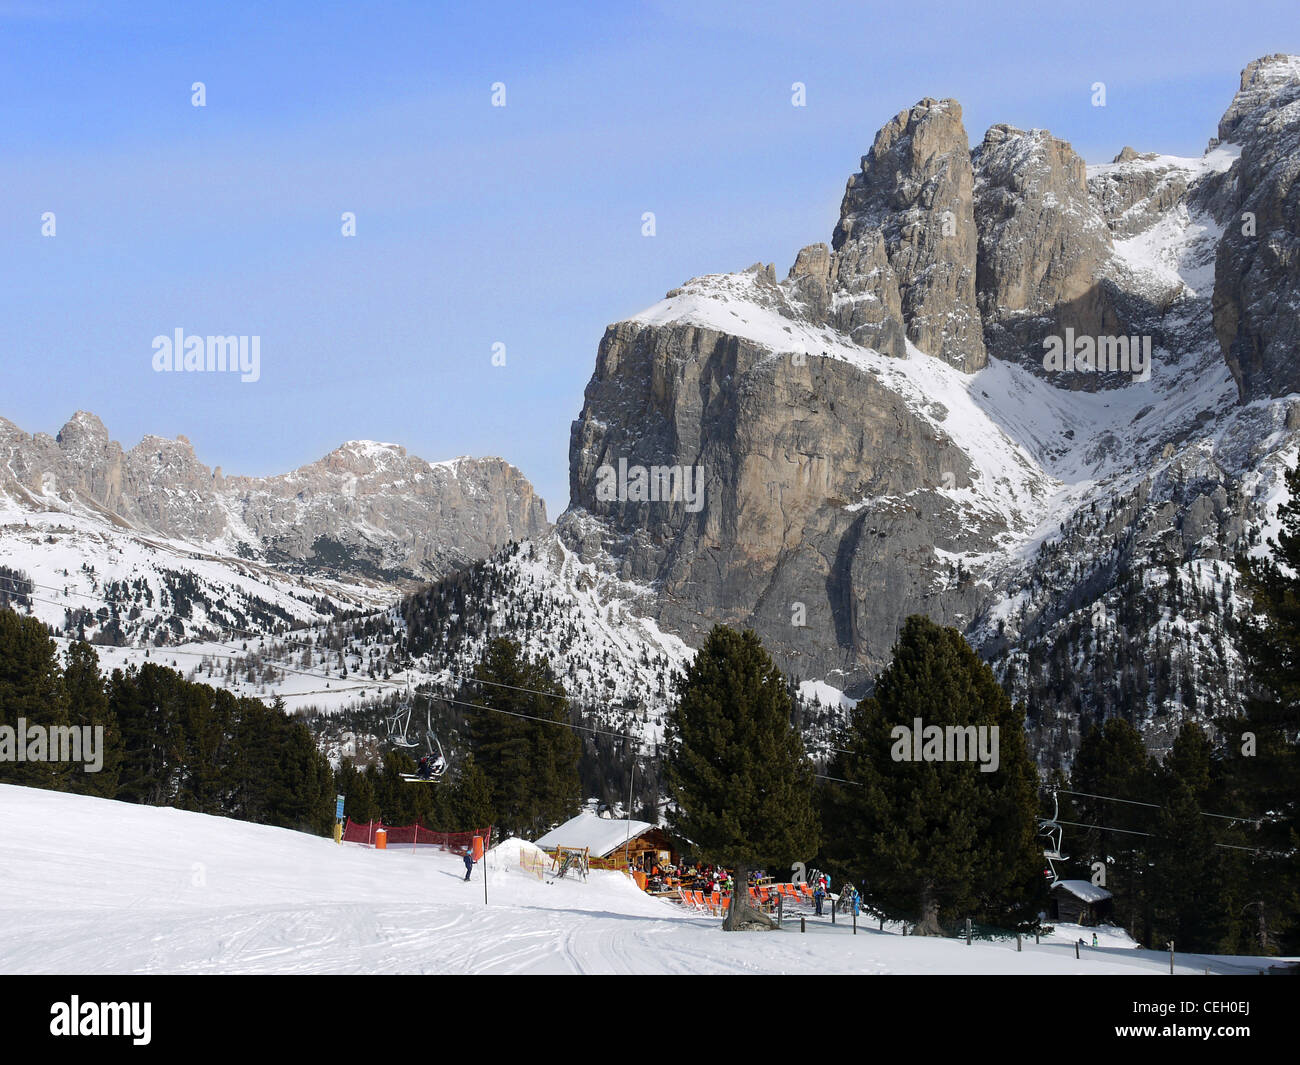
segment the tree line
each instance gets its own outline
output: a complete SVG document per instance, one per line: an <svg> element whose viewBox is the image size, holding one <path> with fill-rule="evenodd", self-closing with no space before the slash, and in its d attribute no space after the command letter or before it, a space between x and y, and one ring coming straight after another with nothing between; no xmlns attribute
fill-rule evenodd
<svg viewBox="0 0 1300 1065"><path fill-rule="evenodd" d="M0 726L53 729L69 727L103 729L99 771L87 773L79 762L0 760L0 781L218 815L299 830L326 833L332 822L333 771L306 728L287 714L279 702L269 707L258 699L237 697L228 691L186 681L177 671L151 663L103 675L94 648L82 641L70 643L62 655L41 621L0 609Z"/></svg>

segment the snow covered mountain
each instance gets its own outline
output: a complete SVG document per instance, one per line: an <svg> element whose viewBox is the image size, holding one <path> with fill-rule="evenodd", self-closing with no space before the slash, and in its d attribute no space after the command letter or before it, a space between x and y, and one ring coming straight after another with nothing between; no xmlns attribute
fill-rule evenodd
<svg viewBox="0 0 1300 1065"><path fill-rule="evenodd" d="M815 742L828 733L842 700L868 691L907 615L920 612L962 629L1028 709L1032 744L1044 766L1066 762L1090 721L1116 712L1130 718L1158 753L1184 718L1204 719L1240 698L1235 555L1262 549L1284 495L1281 473L1297 457L1300 276L1300 58L1272 55L1250 63L1206 153L1190 159L1124 149L1112 162L1090 166L1050 132L994 125L973 149L957 101L925 99L888 121L849 182L830 242L804 247L783 280L770 265L692 279L640 314L607 327L570 440L570 505L553 528L507 468L431 467L388 445L350 445L297 473L255 482L206 473L183 442L146 442L123 458L77 418L55 443L0 426L3 491L22 522L56 504L60 522L91 521L141 542L142 528L247 564L248 574L293 575L292 602L249 588L272 605L240 608L251 626L281 631L256 649L270 675L336 707L428 680L451 689L491 633L507 632L550 660L585 709L654 743L672 675L712 623L752 626L809 697L804 722ZM343 581L362 614L337 622L307 598ZM368 612L399 580L437 578L399 603ZM43 564L42 527L18 559L27 569ZM76 452L73 471L60 465L55 450Z"/></svg>
<svg viewBox="0 0 1300 1065"><path fill-rule="evenodd" d="M485 555L506 542L546 533L545 503L518 470L499 459L463 458L431 465L394 444L348 442L319 461L287 474L265 478L228 477L199 463L188 440L149 436L125 452L93 414L78 411L57 436L27 434L0 417L0 564L31 579L23 604L58 630L113 645L160 644L231 634L271 632L333 617L341 611L377 609L408 589ZM11 576L0 593L22 590Z"/></svg>
<svg viewBox="0 0 1300 1065"><path fill-rule="evenodd" d="M1179 722L1233 704L1240 685L1233 556L1261 548L1282 497L1281 470L1296 457L1293 334L1300 279L1295 230L1300 162L1300 59L1273 55L1251 63L1207 153L1194 160L1123 150L1112 163L1087 167L1069 145L1046 132L995 125L972 151L956 101L924 100L887 123L849 182L831 244L805 247L782 281L771 265L693 279L644 312L607 328L570 442L571 505L556 523L550 579L562 583L586 565L592 582L637 589L626 614L694 644L713 622L753 626L794 676L860 696L887 659L902 619L917 611L964 630L1028 707L1034 744L1044 765L1065 761L1090 721L1113 712L1129 717L1159 752ZM529 582L492 593L526 602Z"/></svg>

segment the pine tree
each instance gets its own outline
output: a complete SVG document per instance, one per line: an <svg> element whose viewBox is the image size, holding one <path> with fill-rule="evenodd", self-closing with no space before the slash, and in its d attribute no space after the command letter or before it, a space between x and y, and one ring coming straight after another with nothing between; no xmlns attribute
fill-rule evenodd
<svg viewBox="0 0 1300 1065"><path fill-rule="evenodd" d="M70 725L77 727L102 728L102 745L99 753L100 769L96 772L86 772L75 766L69 783L72 791L108 798L116 797L122 754L122 740L115 716L110 709L103 676L100 671L97 655L89 644L73 642L66 651L63 673L68 699Z"/></svg>
<svg viewBox="0 0 1300 1065"><path fill-rule="evenodd" d="M1096 862L1104 863L1107 890L1114 895L1115 914L1133 938L1145 943L1151 940L1152 926L1149 886L1143 878L1148 866L1147 854L1154 810L1133 803L1158 804L1144 744L1138 731L1122 718L1112 718L1090 730L1081 743L1072 768L1073 791L1085 793L1074 797L1078 823L1106 827L1106 829L1066 829L1067 850L1090 867Z"/></svg>
<svg viewBox="0 0 1300 1065"><path fill-rule="evenodd" d="M1254 611L1242 618L1241 631L1249 681L1244 713L1217 720L1226 740L1229 811L1261 819L1257 831L1239 833L1235 843L1260 848L1248 865L1245 891L1258 923L1259 949L1289 953L1300 951L1300 463L1287 472L1288 501L1279 507L1280 532L1267 543L1271 553L1263 557L1241 556L1237 561L1241 590L1252 598Z"/></svg>
<svg viewBox="0 0 1300 1065"><path fill-rule="evenodd" d="M517 642L500 637L489 640L460 699L482 708L469 717L469 739L474 758L490 784L493 821L507 833L535 838L575 814L581 805L581 784L578 768L582 744L570 725L567 696L546 662L526 660Z"/></svg>
<svg viewBox="0 0 1300 1065"><path fill-rule="evenodd" d="M1184 723L1163 766L1152 763L1160 808L1151 822L1153 835L1149 847L1153 923L1151 947L1162 947L1171 940L1184 951L1213 951L1228 928L1221 909L1222 884L1220 859L1211 824L1200 808L1211 792L1212 748L1199 725Z"/></svg>
<svg viewBox="0 0 1300 1065"><path fill-rule="evenodd" d="M863 894L883 912L913 917L917 934L942 934L941 917L975 916L1002 924L1027 924L1043 893L1041 848L1036 838L1037 774L1026 747L1023 711L1014 708L989 669L954 628L941 628L923 616L906 619L890 663L878 678L873 695L858 704L828 774L850 783L835 783L826 791L827 859L844 877L865 883ZM947 760L941 745L934 760L913 760L912 735L919 719L922 729L984 728L989 751L997 728L997 769L986 772L975 755L975 732L964 733L968 743L965 759Z"/></svg>
<svg viewBox="0 0 1300 1065"><path fill-rule="evenodd" d="M486 828L494 824L491 791L487 776L471 755L467 756L460 769L452 795L451 805L455 822L451 831L469 831Z"/></svg>
<svg viewBox="0 0 1300 1065"><path fill-rule="evenodd" d="M664 778L675 806L669 809L669 827L704 859L734 868L736 889L724 929L738 929L756 922L748 906L747 873L751 867L780 867L815 854L819 844L819 827L812 796L814 772L791 720L792 706L786 682L752 631L739 632L721 625L713 627L677 686L677 698L667 718Z"/></svg>
<svg viewBox="0 0 1300 1065"><path fill-rule="evenodd" d="M67 728L69 722L66 691L55 644L40 621L30 617L21 617L9 609L0 609L0 725L13 730L8 742L12 749L0 751L0 782L65 791L73 767L67 761L50 761L49 729ZM44 731L29 733L30 738L20 753L17 748L25 742L21 725ZM18 760L19 753L38 760ZM30 741L41 736L46 738L35 745Z"/></svg>
<svg viewBox="0 0 1300 1065"><path fill-rule="evenodd" d="M346 816L352 821L367 824L379 818L379 811L375 798L373 779L368 770L363 771L356 768L351 759L343 759L340 768L335 777L336 793L344 795Z"/></svg>

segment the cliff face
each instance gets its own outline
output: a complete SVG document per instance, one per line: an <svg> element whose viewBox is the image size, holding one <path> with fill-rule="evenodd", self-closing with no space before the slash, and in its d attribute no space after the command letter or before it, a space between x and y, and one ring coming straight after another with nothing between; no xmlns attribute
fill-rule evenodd
<svg viewBox="0 0 1300 1065"><path fill-rule="evenodd" d="M851 668L856 659L884 656L894 637L888 620L907 603L950 621L970 620L974 588L934 584L935 548L957 552L992 540L1006 525L999 514L971 514L967 522L950 494L968 490L978 472L960 446L935 426L945 416L940 404L891 388L884 358L877 367L847 360L840 346L778 357L756 340L696 324L651 325L630 321L608 330L586 398L591 413L573 426L571 489L574 506L563 529L583 550L611 555L620 578L654 583L661 595L659 619L690 641L715 621L757 625L809 674ZM704 487L695 513L686 498L657 502L598 498L599 470L620 463L648 469L665 464L698 470Z"/></svg>
<svg viewBox="0 0 1300 1065"><path fill-rule="evenodd" d="M1041 130L1026 132L1001 124L990 129L973 155L976 174L975 215L979 236L978 300L990 351L1000 358L1021 359L1028 352L1027 366L1037 367L1044 338L1071 328L1079 335L1110 335L1124 332L1110 291L1100 276L1100 268L1113 252L1112 238L1098 205L1090 198L1084 162L1068 144ZM1069 378L1071 387L1088 387L1088 377Z"/></svg>
<svg viewBox="0 0 1300 1065"><path fill-rule="evenodd" d="M791 671L861 691L886 660L902 618L919 611L964 629L1017 685L1043 703L1042 735L1078 728L1061 716L1082 689L1073 677L1046 696L1044 647L1063 646L1126 595L1145 596L1154 611L1194 613L1175 594L1184 580L1210 579L1220 599L1232 599L1229 559L1252 542L1277 496L1277 471L1297 418L1285 404L1245 407L1241 401L1295 391L1297 186L1300 61L1275 56L1251 65L1210 149L1200 160L1124 151L1111 163L1088 168L1069 144L1044 131L995 125L972 152L955 101L924 100L887 123L849 182L831 243L806 246L782 281L769 266L694 279L640 315L607 328L570 442L571 509L556 524L561 540L581 557L646 588L655 619L691 642L713 622L754 626ZM607 471L699 471L700 498L648 496ZM1097 351L1123 352L1125 363L1054 370L1043 356L1052 339L1086 338ZM1201 605L1228 673L1234 656L1229 607ZM1126 638L1194 673L1196 666L1144 629ZM1260 234L1246 244L1234 219L1253 205ZM1160 569L1160 590L1135 591L1131 582ZM1114 704L1115 693L1088 692L1084 708ZM1072 542L1068 564L1055 551Z"/></svg>
<svg viewBox="0 0 1300 1065"><path fill-rule="evenodd" d="M955 101L926 99L900 114L880 130L858 173L849 179L833 239L832 285L844 310L830 319L862 345L873 346L861 326L880 313L900 324L908 339L922 350L966 371L978 370L986 361L979 315L975 305L977 238L972 206L973 171L960 105ZM889 354L902 355L895 332L885 329Z"/></svg>
<svg viewBox="0 0 1300 1065"><path fill-rule="evenodd" d="M1242 73L1240 89L1219 126L1219 140L1240 146L1240 155L1227 196L1229 219L1216 255L1213 312L1215 333L1243 401L1269 396L1279 396L1300 390L1300 185L1300 57L1275 55L1252 62Z"/></svg>
<svg viewBox="0 0 1300 1065"><path fill-rule="evenodd" d="M460 562L483 557L503 543L544 534L548 528L544 504L521 472L499 459L464 458L432 465L394 445L355 441L292 473L266 478L228 478L200 463L188 439L149 436L125 452L93 414L79 411L56 436L27 434L0 418L0 489L30 507L74 507L102 516L120 528L238 553L242 557L402 581L435 578Z"/></svg>

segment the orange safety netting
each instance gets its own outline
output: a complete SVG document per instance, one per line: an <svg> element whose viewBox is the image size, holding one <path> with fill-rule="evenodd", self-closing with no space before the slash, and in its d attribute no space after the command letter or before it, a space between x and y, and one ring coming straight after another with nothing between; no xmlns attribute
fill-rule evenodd
<svg viewBox="0 0 1300 1065"><path fill-rule="evenodd" d="M483 838L486 846L491 834L491 827L464 832L436 832L417 824L405 826L386 826L380 821L357 823L348 818L344 826L343 841L370 845L374 844L376 832L381 829L385 830L387 846L394 847L402 845L430 845L456 852L463 852L471 849L473 840L477 835Z"/></svg>

